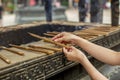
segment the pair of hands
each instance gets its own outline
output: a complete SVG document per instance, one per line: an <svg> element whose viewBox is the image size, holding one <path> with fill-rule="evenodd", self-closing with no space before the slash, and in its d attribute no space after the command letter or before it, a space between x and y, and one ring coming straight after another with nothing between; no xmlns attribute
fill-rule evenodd
<svg viewBox="0 0 120 80"><path fill-rule="evenodd" d="M65 48L64 46L63 51L68 60L82 63L84 60L82 60L86 58L86 56L82 53L84 52L82 52L76 48L72 46L69 48ZM57 42L66 43L76 44L77 46L77 41L80 37L77 36L70 33L64 32L61 33L52 38L52 40Z"/></svg>
<svg viewBox="0 0 120 80"><path fill-rule="evenodd" d="M69 48L63 48L63 53L64 51L65 55L68 59L69 60L81 63L87 71L93 80L109 80L104 76L98 71L94 68L87 58L83 53L84 52L82 52L76 48L72 46ZM77 45L78 44L79 46L83 46L82 45L83 44L85 43L83 42L85 42L87 41L75 35L68 33L64 32L62 33L61 33L52 38L52 40L59 42L70 43L76 44ZM79 43L82 43L81 44Z"/></svg>

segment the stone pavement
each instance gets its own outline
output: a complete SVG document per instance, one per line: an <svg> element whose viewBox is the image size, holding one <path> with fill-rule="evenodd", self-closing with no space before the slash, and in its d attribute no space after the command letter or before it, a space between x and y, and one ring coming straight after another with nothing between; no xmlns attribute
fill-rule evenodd
<svg viewBox="0 0 120 80"><path fill-rule="evenodd" d="M78 22L78 9L67 9L65 12L66 16L68 21ZM4 14L3 17L3 26L13 25L17 24L15 22L15 14ZM103 23L111 24L111 14L110 9L105 9L103 15ZM88 13L88 16L86 18L86 22L89 22L90 20L90 16ZM119 25L120 23L120 17L119 19Z"/></svg>

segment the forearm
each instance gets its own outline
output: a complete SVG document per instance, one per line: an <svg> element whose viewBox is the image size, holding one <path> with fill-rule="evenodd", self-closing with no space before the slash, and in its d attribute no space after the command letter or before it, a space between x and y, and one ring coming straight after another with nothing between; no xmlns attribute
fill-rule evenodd
<svg viewBox="0 0 120 80"><path fill-rule="evenodd" d="M120 60L117 60L118 54L118 53L114 51L104 47L94 44L84 39L80 38L76 39L75 41L77 44L79 46L91 55L97 59L103 62L114 65L119 64L120 64L120 62L117 62Z"/></svg>
<svg viewBox="0 0 120 80"><path fill-rule="evenodd" d="M87 58L83 63L81 63L91 77L92 79L93 80L109 80L104 76L98 71L97 71L95 67L93 67L93 66L89 61Z"/></svg>

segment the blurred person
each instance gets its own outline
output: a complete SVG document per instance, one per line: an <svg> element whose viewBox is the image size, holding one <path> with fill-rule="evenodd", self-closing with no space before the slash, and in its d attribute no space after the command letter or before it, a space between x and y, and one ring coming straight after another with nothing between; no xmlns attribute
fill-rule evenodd
<svg viewBox="0 0 120 80"><path fill-rule="evenodd" d="M103 1L105 0L91 0L90 3L91 4L90 11L90 18L91 16L90 21L93 23L102 23L103 19Z"/></svg>
<svg viewBox="0 0 120 80"><path fill-rule="evenodd" d="M75 9L77 9L79 0L73 0L73 5Z"/></svg>
<svg viewBox="0 0 120 80"><path fill-rule="evenodd" d="M24 7L27 7L27 0L22 0Z"/></svg>
<svg viewBox="0 0 120 80"><path fill-rule="evenodd" d="M44 0L41 0L41 4L43 7L44 3L45 5Z"/></svg>
<svg viewBox="0 0 120 80"><path fill-rule="evenodd" d="M69 43L74 44L79 46L89 54L95 58L105 63L112 65L120 65L120 52L117 52L107 48L100 46L90 42L89 41L82 38L78 36L74 35L70 33L64 32L61 33L52 38L53 41L65 43ZM87 58L85 54L83 52L72 46L67 48L65 47L64 46L63 51L68 60L77 62L81 63L81 64L86 70L92 79L93 80L108 80L105 76L100 73L90 62Z"/></svg>
<svg viewBox="0 0 120 80"><path fill-rule="evenodd" d="M30 0L30 4L29 2L30 6L35 6L36 4L35 0Z"/></svg>
<svg viewBox="0 0 120 80"><path fill-rule="evenodd" d="M79 17L79 21L81 22L85 22L85 19L87 15L87 11L86 4L86 0L79 0L78 5Z"/></svg>
<svg viewBox="0 0 120 80"><path fill-rule="evenodd" d="M0 0L0 28L2 25L2 19L3 9L2 0Z"/></svg>
<svg viewBox="0 0 120 80"><path fill-rule="evenodd" d="M107 9L106 8L106 4L107 0L103 0L103 8Z"/></svg>
<svg viewBox="0 0 120 80"><path fill-rule="evenodd" d="M46 20L46 21L51 22L52 20L52 0L44 0L45 8Z"/></svg>
<svg viewBox="0 0 120 80"><path fill-rule="evenodd" d="M84 0L86 1L86 5L85 5L87 10L86 15L88 17L90 17L90 0Z"/></svg>
<svg viewBox="0 0 120 80"><path fill-rule="evenodd" d="M61 4L59 0L57 0L54 2L54 6L58 8L62 5Z"/></svg>
<svg viewBox="0 0 120 80"><path fill-rule="evenodd" d="M35 0L36 4L36 6L39 5L39 0Z"/></svg>

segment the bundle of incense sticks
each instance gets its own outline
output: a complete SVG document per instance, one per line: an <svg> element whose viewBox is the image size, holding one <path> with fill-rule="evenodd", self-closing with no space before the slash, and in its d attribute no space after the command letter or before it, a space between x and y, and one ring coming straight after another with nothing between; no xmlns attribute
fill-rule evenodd
<svg viewBox="0 0 120 80"><path fill-rule="evenodd" d="M119 30L119 28L117 27L100 27L93 29L96 30L104 32L111 32L115 30Z"/></svg>
<svg viewBox="0 0 120 80"><path fill-rule="evenodd" d="M72 33L74 34L81 37L90 36L98 36L98 34L91 34L80 32L78 33L77 31L76 33ZM47 33L44 33L44 35L52 37L56 36L55 35Z"/></svg>
<svg viewBox="0 0 120 80"><path fill-rule="evenodd" d="M3 49L11 52L19 55L24 56L24 53L13 50L9 48L3 47L5 46L0 46L0 48L2 48Z"/></svg>
<svg viewBox="0 0 120 80"><path fill-rule="evenodd" d="M11 44L9 44L10 46L20 49L29 50L33 51L40 52L48 54L53 54L54 52L55 51L50 51L39 49L35 49L28 47L19 46Z"/></svg>
<svg viewBox="0 0 120 80"><path fill-rule="evenodd" d="M84 32L85 31L83 30L79 30L72 32L68 32L76 35L78 34L85 35L83 34L87 34L89 33L84 33L87 31ZM61 32L46 32L48 33L44 33L44 35L53 36L54 36L60 33ZM94 35L96 34L92 34L90 35ZM81 31L82 31L83 31L82 33ZM95 29L96 29L96 28L95 27Z"/></svg>
<svg viewBox="0 0 120 80"><path fill-rule="evenodd" d="M74 34L88 40L92 38L94 38L101 35L96 34L91 34L79 32L75 32L77 33L72 33ZM50 37L54 37L55 35L47 33L45 33L43 34Z"/></svg>
<svg viewBox="0 0 120 80"><path fill-rule="evenodd" d="M11 61L5 57L1 55L0 54L0 59L9 64L11 63Z"/></svg>
<svg viewBox="0 0 120 80"><path fill-rule="evenodd" d="M63 50L59 48L57 48L45 47L41 46L29 45L29 47L36 48L45 49L54 51L59 52Z"/></svg>
<svg viewBox="0 0 120 80"><path fill-rule="evenodd" d="M116 30L119 30L120 28L116 27L118 28L114 27L109 27L103 26L105 27L95 27L88 29L83 30L79 30L72 32L76 34L77 32L80 33L89 33L99 35L108 35L109 32L112 32ZM107 32L107 33L106 34L106 32Z"/></svg>
<svg viewBox="0 0 120 80"><path fill-rule="evenodd" d="M38 35L31 33L27 33L34 37L40 39L41 39L45 41L59 46L64 47L69 47L65 45L51 40L51 39L44 37L42 37Z"/></svg>
<svg viewBox="0 0 120 80"><path fill-rule="evenodd" d="M98 31L91 29L89 30L81 30L81 32L92 34L103 35L107 35L107 33L105 32Z"/></svg>

